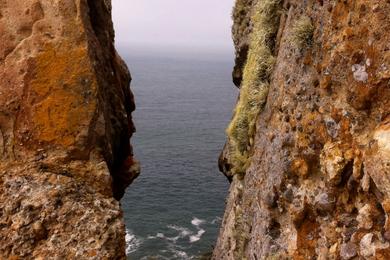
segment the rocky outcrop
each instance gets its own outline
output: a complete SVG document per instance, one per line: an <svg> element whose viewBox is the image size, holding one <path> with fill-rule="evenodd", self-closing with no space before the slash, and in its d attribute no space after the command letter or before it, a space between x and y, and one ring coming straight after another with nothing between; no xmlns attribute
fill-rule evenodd
<svg viewBox="0 0 390 260"><path fill-rule="evenodd" d="M220 167L232 181L221 231L214 252L214 259L390 259L389 193L390 159L390 2L377 0L339 1L315 1L271 0L245 1L236 2L236 9L245 10L234 13L235 25L233 29L234 39L240 39L249 32L248 52L243 62L240 40L235 40L238 59L235 71L243 71L234 80L240 83L240 96L231 124L228 129L228 141L220 160ZM247 23L251 30L241 24L249 19Z"/></svg>
<svg viewBox="0 0 390 260"><path fill-rule="evenodd" d="M54 257L65 259L83 258L116 259L125 257L125 232L121 209L118 201L123 195L125 189L139 173L139 167L133 156L129 140L134 130L131 113L134 109L133 96L129 89L130 75L125 64L117 54L113 45L114 33L111 18L111 2L106 0L61 0L57 1L43 0L0 0L0 259L47 259Z"/></svg>
<svg viewBox="0 0 390 260"><path fill-rule="evenodd" d="M233 72L233 82L238 88L240 85L242 80L243 68L247 58L249 46L250 38L250 34L252 30L253 22L252 24L253 6L256 1L254 0L237 0L232 13L232 17L234 21L232 28L232 32L233 40L236 52L235 65Z"/></svg>

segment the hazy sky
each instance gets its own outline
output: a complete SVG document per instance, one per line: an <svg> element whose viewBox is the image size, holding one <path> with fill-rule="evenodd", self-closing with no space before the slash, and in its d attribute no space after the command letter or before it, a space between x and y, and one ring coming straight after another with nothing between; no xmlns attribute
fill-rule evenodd
<svg viewBox="0 0 390 260"><path fill-rule="evenodd" d="M231 30L231 12L234 0L112 0L113 4L113 16L116 33L116 42L118 46L128 45L133 46L163 47L165 46L183 48L192 47L216 49L232 49Z"/></svg>

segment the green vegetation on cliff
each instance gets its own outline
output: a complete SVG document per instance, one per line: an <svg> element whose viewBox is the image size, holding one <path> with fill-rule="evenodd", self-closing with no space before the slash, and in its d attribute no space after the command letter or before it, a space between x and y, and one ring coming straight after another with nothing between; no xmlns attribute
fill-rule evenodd
<svg viewBox="0 0 390 260"><path fill-rule="evenodd" d="M244 175L249 164L255 131L256 125L256 118L264 106L268 94L269 84L269 80L275 63L274 50L275 39L279 25L280 13L280 0L264 0L257 3L255 11L252 18L253 24L253 28L247 62L244 68L243 77L243 81L241 85L240 96L239 100L235 109L234 116L227 130L229 146L229 158L233 174Z"/></svg>
<svg viewBox="0 0 390 260"><path fill-rule="evenodd" d="M297 48L301 50L311 46L312 45L313 37L314 27L311 20L308 16L304 15L303 15L296 21L292 29L291 41Z"/></svg>

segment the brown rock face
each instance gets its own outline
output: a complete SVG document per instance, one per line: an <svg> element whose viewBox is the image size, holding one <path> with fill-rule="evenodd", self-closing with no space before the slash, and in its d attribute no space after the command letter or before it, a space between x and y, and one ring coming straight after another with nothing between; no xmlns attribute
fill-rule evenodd
<svg viewBox="0 0 390 260"><path fill-rule="evenodd" d="M260 85L269 84L268 96L255 119L255 135L242 134L242 128L250 126L251 122L233 125L233 134L240 130L240 135L230 136L220 160L221 168L232 181L222 228L214 253L214 259L390 259L390 44L390 2L375 0L339 1L296 1L260 0L254 4L243 0L236 3L247 5L239 18L235 17L236 29L251 12L253 28L248 37L252 38L247 63L240 61L237 65L243 73L240 94L240 108L235 110L235 118L246 112L245 99ZM252 56L264 56L260 44L270 48L275 59L269 76L253 79L262 63L252 63ZM242 165L236 165L232 157L239 158L249 153L249 161ZM229 151L243 151L233 147L244 142L247 150L238 155ZM278 28L276 33L267 29L271 20L275 22ZM243 169L244 174L237 174L230 169ZM234 29L234 38L241 36ZM239 45L236 54L241 55Z"/></svg>
<svg viewBox="0 0 390 260"><path fill-rule="evenodd" d="M237 0L232 15L234 22L232 29L233 40L235 47L236 51L235 66L232 75L234 84L239 87L241 83L243 74L243 68L247 58L249 46L249 36L251 32L252 28L252 15L253 6L256 1L252 0Z"/></svg>
<svg viewBox="0 0 390 260"><path fill-rule="evenodd" d="M62 259L89 258L117 259L125 257L125 231L119 201L125 189L139 173L139 167L133 156L129 140L134 130L131 114L135 107L129 85L131 78L126 66L116 52L113 44L114 34L111 18L111 2L106 0L61 0L57 1L41 0L0 0L0 258L21 259L47 259L55 256Z"/></svg>

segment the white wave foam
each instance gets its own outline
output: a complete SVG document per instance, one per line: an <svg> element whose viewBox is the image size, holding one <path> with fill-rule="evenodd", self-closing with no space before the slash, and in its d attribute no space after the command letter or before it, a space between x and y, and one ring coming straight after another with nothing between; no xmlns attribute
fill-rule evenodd
<svg viewBox="0 0 390 260"><path fill-rule="evenodd" d="M189 248L181 246L174 244L170 244L169 246L168 244L169 252L172 253L172 257L168 258L170 259L187 260L191 260L195 258L193 256L189 256L185 250Z"/></svg>
<svg viewBox="0 0 390 260"><path fill-rule="evenodd" d="M167 225L168 228L179 232L179 233L177 236L169 237L162 233L158 233L154 236L150 235L146 238L149 239L155 239L159 238L160 239L164 239L169 241L175 243L178 241L176 240L182 239L186 237L191 235L192 233L189 229L182 227L174 225Z"/></svg>
<svg viewBox="0 0 390 260"><path fill-rule="evenodd" d="M205 220L199 219L195 217L194 217L191 222L191 224L197 227L205 222Z"/></svg>
<svg viewBox="0 0 390 260"><path fill-rule="evenodd" d="M125 238L126 244L126 253L127 255L132 253L136 251L138 249L141 244L141 240L139 239L127 229L126 230L126 234Z"/></svg>
<svg viewBox="0 0 390 260"><path fill-rule="evenodd" d="M205 230L199 227L201 224L205 223L205 220L194 217L190 223L196 227L198 231L196 235L191 235L189 238L190 243L193 243L199 241L204 233L206 232Z"/></svg>
<svg viewBox="0 0 390 260"><path fill-rule="evenodd" d="M176 256L176 259L183 259L188 260L186 259L191 259L187 254L186 252L178 250L172 250L172 251L174 255L175 258Z"/></svg>
<svg viewBox="0 0 390 260"><path fill-rule="evenodd" d="M194 217L193 218L190 223L195 227L197 231L192 231L188 228L175 225L167 225L167 228L178 232L176 236L167 236L162 233L158 233L155 235L149 235L146 239L163 239L168 242L168 247L170 252L174 255L175 259L189 260L194 258L193 256L189 256L185 251L189 248L187 246L183 247L176 242L180 239L188 238L190 243L194 243L200 240L203 235L206 231L199 226L206 223L205 220ZM213 220L214 223L219 220ZM164 253L161 250L160 253Z"/></svg>
<svg viewBox="0 0 390 260"><path fill-rule="evenodd" d="M150 235L146 238L148 239L152 239L161 238L161 239L166 237L165 236L163 233L158 233L154 236Z"/></svg>
<svg viewBox="0 0 390 260"><path fill-rule="evenodd" d="M149 239L155 239L159 238L160 239L164 239L172 242L176 242L180 237L180 235L175 237L170 237L164 236L166 235L162 233L158 233L154 236L150 235L146 238Z"/></svg>
<svg viewBox="0 0 390 260"><path fill-rule="evenodd" d="M222 219L221 217L215 217L210 223L214 225L215 224L219 223L223 220Z"/></svg>
<svg viewBox="0 0 390 260"><path fill-rule="evenodd" d="M168 225L167 227L176 231L180 232L178 236L180 237L178 238L184 238L189 235L193 233L188 229L187 228L174 225Z"/></svg>
<svg viewBox="0 0 390 260"><path fill-rule="evenodd" d="M207 232L203 229L199 229L197 234L195 235L190 236L189 241L190 239L190 243L193 243L199 241L204 233Z"/></svg>

